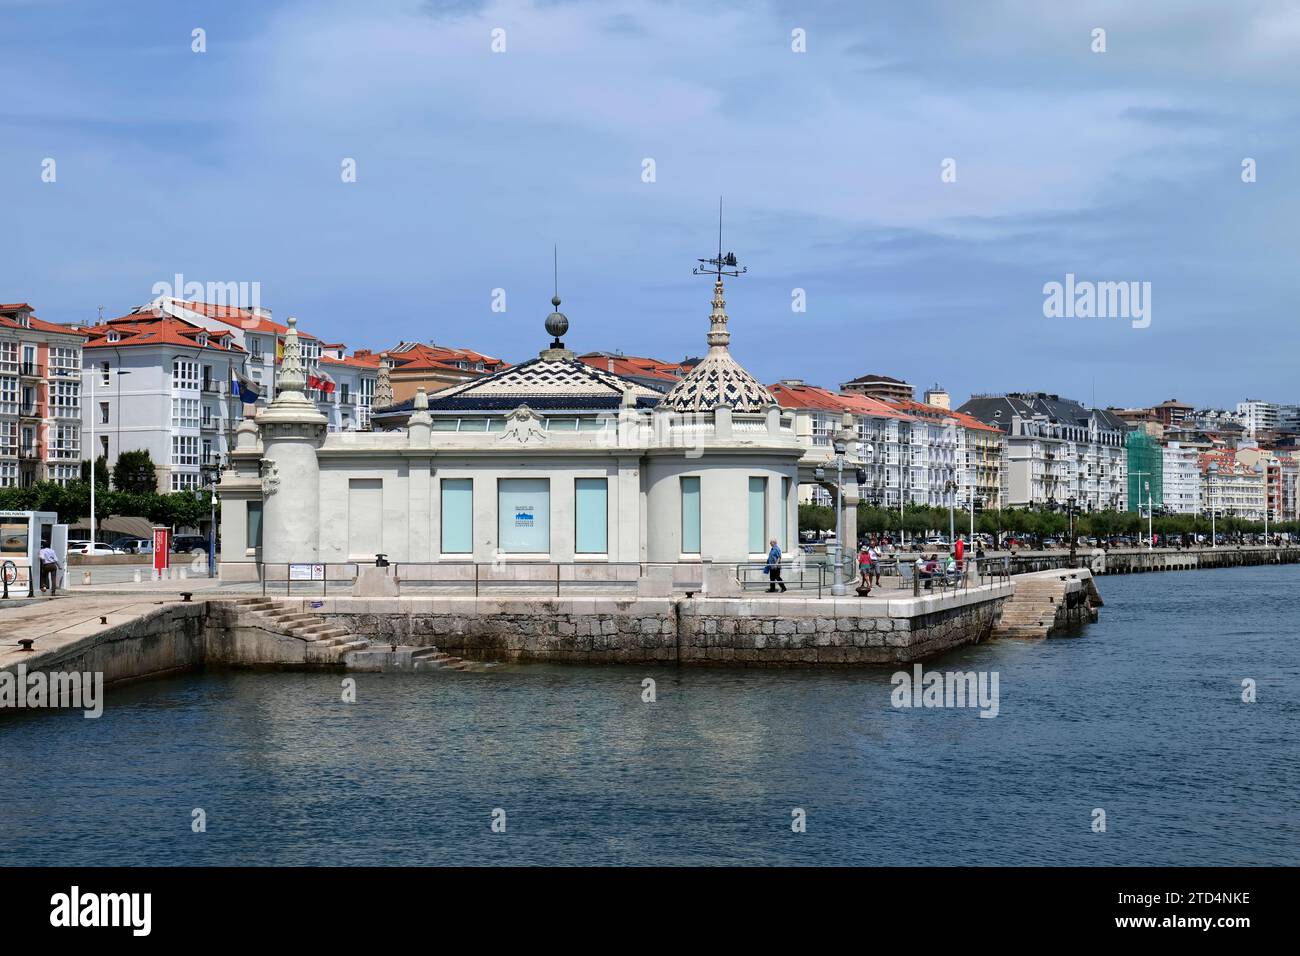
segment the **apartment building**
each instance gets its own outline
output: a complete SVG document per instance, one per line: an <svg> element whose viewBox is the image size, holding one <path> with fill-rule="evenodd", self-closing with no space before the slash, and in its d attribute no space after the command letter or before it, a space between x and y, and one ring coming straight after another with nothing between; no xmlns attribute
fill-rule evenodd
<svg viewBox="0 0 1300 956"><path fill-rule="evenodd" d="M1265 505L1265 477L1252 465L1238 459L1232 450L1201 453L1198 460L1201 472L1202 498L1208 510L1213 510L1217 517L1239 517L1251 520L1263 520Z"/></svg>
<svg viewBox="0 0 1300 956"><path fill-rule="evenodd" d="M64 484L79 477L81 454L80 434L81 400L80 369L85 338L68 327L40 320L28 303L0 304L0 487L26 487L43 480Z"/></svg>
<svg viewBox="0 0 1300 956"><path fill-rule="evenodd" d="M909 503L939 507L948 507L963 504L970 495L958 479L966 474L966 432L949 409L910 400L888 403L911 419L911 432L909 445L910 485Z"/></svg>
<svg viewBox="0 0 1300 956"><path fill-rule="evenodd" d="M508 362L472 350L429 343L403 341L380 355L389 361L394 404L413 399L421 385L431 393L477 378L481 378L508 367ZM357 356L369 359L373 353L358 350Z"/></svg>
<svg viewBox="0 0 1300 956"><path fill-rule="evenodd" d="M1201 478L1198 461L1202 448L1178 442L1170 442L1162 447L1162 497L1165 510L1175 514L1200 514L1203 510L1201 494Z"/></svg>
<svg viewBox="0 0 1300 956"><path fill-rule="evenodd" d="M349 356L343 343L324 344L318 363L319 373L314 380L309 376L308 395L316 400L320 409L326 414L329 431L368 430L381 360L379 356L369 352Z"/></svg>
<svg viewBox="0 0 1300 956"><path fill-rule="evenodd" d="M232 372L243 370L246 356L234 329L219 326L213 330L182 320L162 310L137 312L81 329L86 338L83 379L85 399L79 427L87 458L105 456L110 468L124 451L147 450L155 464L158 492L195 490L213 482L223 457L233 445L234 430L243 416L243 402L231 392Z"/></svg>
<svg viewBox="0 0 1300 956"><path fill-rule="evenodd" d="M1129 429L1124 421L1109 411L1086 408L1077 402L1048 392L975 395L958 410L1003 432L1002 507L1061 507L1072 497L1082 510L1124 510L1128 503L1126 438Z"/></svg>
<svg viewBox="0 0 1300 956"><path fill-rule="evenodd" d="M914 400L914 387L902 380L879 374L865 374L841 385L841 393L858 395L890 403L910 401Z"/></svg>

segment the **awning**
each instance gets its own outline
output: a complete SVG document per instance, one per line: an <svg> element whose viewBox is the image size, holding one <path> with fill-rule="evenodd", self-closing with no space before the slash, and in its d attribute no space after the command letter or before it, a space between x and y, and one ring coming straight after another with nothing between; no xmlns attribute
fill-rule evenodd
<svg viewBox="0 0 1300 956"><path fill-rule="evenodd" d="M143 517L121 516L111 516L97 520L97 532L126 536L150 540L152 536L153 524ZM76 531L89 533L90 529L89 519L85 518L69 526L69 532Z"/></svg>

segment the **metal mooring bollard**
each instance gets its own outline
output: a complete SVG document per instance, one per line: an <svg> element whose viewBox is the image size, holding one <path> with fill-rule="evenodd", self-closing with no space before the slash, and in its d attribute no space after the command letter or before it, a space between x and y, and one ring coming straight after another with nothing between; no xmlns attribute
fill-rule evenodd
<svg viewBox="0 0 1300 956"><path fill-rule="evenodd" d="M181 592L181 596L184 603L190 603L192 598L192 592Z"/></svg>
<svg viewBox="0 0 1300 956"><path fill-rule="evenodd" d="M100 616L100 621L101 625L106 625L107 623L107 618L104 614Z"/></svg>
<svg viewBox="0 0 1300 956"><path fill-rule="evenodd" d="M33 646L34 642L34 639L19 639L18 643L21 649L26 652L30 652L34 650Z"/></svg>

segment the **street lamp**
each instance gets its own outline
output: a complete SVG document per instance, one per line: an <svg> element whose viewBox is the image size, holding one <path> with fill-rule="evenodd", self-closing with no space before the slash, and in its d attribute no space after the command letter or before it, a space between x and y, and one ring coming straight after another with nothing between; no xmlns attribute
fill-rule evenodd
<svg viewBox="0 0 1300 956"><path fill-rule="evenodd" d="M1207 469L1209 497L1211 524L1211 548L1217 548L1217 536L1215 530L1215 521L1216 511L1214 501L1219 468L1217 462L1210 462Z"/></svg>
<svg viewBox="0 0 1300 956"><path fill-rule="evenodd" d="M953 480L949 479L945 483L944 487L945 495L949 497L950 523L949 546L951 549L954 545L955 533L954 521L955 501L955 493L958 488L958 484Z"/></svg>
<svg viewBox="0 0 1300 956"><path fill-rule="evenodd" d="M1143 483L1144 484L1148 499L1147 507L1148 515L1148 550L1153 550L1152 516L1153 514L1153 501L1151 494L1149 481Z"/></svg>
<svg viewBox="0 0 1300 956"><path fill-rule="evenodd" d="M1077 540L1074 521L1076 513L1076 498L1072 496L1067 499L1070 541L1070 567L1075 569L1076 565Z"/></svg>
<svg viewBox="0 0 1300 956"><path fill-rule="evenodd" d="M215 462L205 462L201 469L204 479L204 487L210 488L210 523L208 539L208 566L209 578L216 578L216 560L215 556L216 538L216 491L220 478L220 455Z"/></svg>
<svg viewBox="0 0 1300 956"><path fill-rule="evenodd" d="M842 556L843 552L843 479L844 458L847 446L843 437L837 435L833 443L837 473L836 488L836 540L834 548L834 565L831 592L833 596L842 596L846 594L846 586L843 580Z"/></svg>

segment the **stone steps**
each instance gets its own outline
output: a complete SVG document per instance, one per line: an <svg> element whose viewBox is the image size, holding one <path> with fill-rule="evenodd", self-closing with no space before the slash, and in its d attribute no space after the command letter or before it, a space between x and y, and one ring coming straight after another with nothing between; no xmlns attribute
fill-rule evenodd
<svg viewBox="0 0 1300 956"><path fill-rule="evenodd" d="M235 610L250 623L263 628L304 642L310 647L312 658L341 661L344 654L369 647L369 640L354 636L345 628L327 621L315 614L284 606L272 599L261 597L240 599L234 602Z"/></svg>

